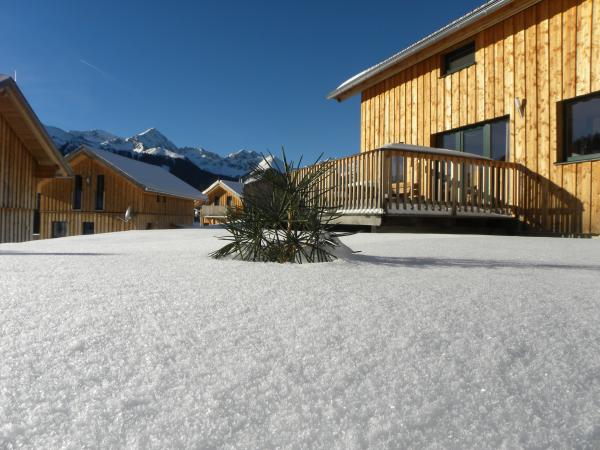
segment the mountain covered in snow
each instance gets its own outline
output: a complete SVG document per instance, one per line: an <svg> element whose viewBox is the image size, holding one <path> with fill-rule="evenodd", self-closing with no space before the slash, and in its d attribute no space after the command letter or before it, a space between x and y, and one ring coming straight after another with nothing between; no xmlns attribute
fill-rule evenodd
<svg viewBox="0 0 600 450"><path fill-rule="evenodd" d="M258 152L243 149L223 157L218 154L199 147L178 147L158 130L154 127L130 137L124 138L102 130L76 131L67 131L51 126L45 126L55 144L64 155L83 145L93 147L153 163L171 167L177 164L176 160L187 160L199 169L212 174L227 178L238 178L248 173L264 159ZM184 161L179 161L180 166Z"/></svg>

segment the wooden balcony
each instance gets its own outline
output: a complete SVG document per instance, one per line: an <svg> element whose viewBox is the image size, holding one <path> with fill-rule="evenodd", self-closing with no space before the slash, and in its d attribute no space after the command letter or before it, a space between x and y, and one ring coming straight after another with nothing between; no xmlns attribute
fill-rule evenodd
<svg viewBox="0 0 600 450"><path fill-rule="evenodd" d="M201 205L201 216L205 218L226 218L227 214L227 206L221 205Z"/></svg>
<svg viewBox="0 0 600 450"><path fill-rule="evenodd" d="M399 144L394 145L323 163L331 165L331 169L321 182L320 189L326 190L325 203L334 208L342 215L363 216L392 216L396 215L433 216L513 217L517 214L515 202L517 197L518 167L515 163L491 160L487 158L455 151ZM312 167L300 169L301 174L310 171Z"/></svg>

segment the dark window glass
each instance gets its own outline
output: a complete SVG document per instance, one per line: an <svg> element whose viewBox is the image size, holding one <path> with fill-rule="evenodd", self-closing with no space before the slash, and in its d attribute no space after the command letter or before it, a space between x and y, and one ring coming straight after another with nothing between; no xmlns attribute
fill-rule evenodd
<svg viewBox="0 0 600 450"><path fill-rule="evenodd" d="M507 145L507 141L508 125L506 121L497 121L490 124L491 128L491 159L502 161L506 161Z"/></svg>
<svg viewBox="0 0 600 450"><path fill-rule="evenodd" d="M40 234L40 215L41 199L41 195L40 193L36 193L36 200L34 213L33 220L33 234Z"/></svg>
<svg viewBox="0 0 600 450"><path fill-rule="evenodd" d="M595 93L594 95L575 100L569 101L565 103L565 160L573 161L594 158L600 158L600 93Z"/></svg>
<svg viewBox="0 0 600 450"><path fill-rule="evenodd" d="M449 53L444 56L444 74L447 75L467 67L475 63L475 43L472 42Z"/></svg>
<svg viewBox="0 0 600 450"><path fill-rule="evenodd" d="M227 206L232 206L232 200L233 202L232 196L227 196L226 202Z"/></svg>
<svg viewBox="0 0 600 450"><path fill-rule="evenodd" d="M219 205L220 203L220 196L215 196L213 203L215 205Z"/></svg>
<svg viewBox="0 0 600 450"><path fill-rule="evenodd" d="M104 208L104 175L99 175L97 176L96 187L96 202L95 209L98 210L103 210Z"/></svg>
<svg viewBox="0 0 600 450"><path fill-rule="evenodd" d="M440 144L441 148L453 150L457 150L460 148L459 133L452 132L448 132L441 135L441 140Z"/></svg>
<svg viewBox="0 0 600 450"><path fill-rule="evenodd" d="M161 199L163 199L163 203L166 203L167 199L166 196L162 196L164 197Z"/></svg>
<svg viewBox="0 0 600 450"><path fill-rule="evenodd" d="M508 129L508 119L500 119L478 125L438 134L436 140L438 147L448 149L460 151L487 157L496 160L501 160L506 161L508 154L508 141L507 137Z"/></svg>
<svg viewBox="0 0 600 450"><path fill-rule="evenodd" d="M160 201L160 197L158 194L156 197L156 202L159 203Z"/></svg>
<svg viewBox="0 0 600 450"><path fill-rule="evenodd" d="M67 222L61 221L54 221L56 222L52 222L52 238L58 238L67 236Z"/></svg>
<svg viewBox="0 0 600 450"><path fill-rule="evenodd" d="M391 160L392 178L392 182L404 182L404 158L397 156L392 156Z"/></svg>
<svg viewBox="0 0 600 450"><path fill-rule="evenodd" d="M463 130L463 146L462 151L482 156L485 156L484 145L484 126L477 126Z"/></svg>
<svg viewBox="0 0 600 450"><path fill-rule="evenodd" d="M82 227L82 234L85 235L89 235L94 234L94 222L83 222Z"/></svg>
<svg viewBox="0 0 600 450"><path fill-rule="evenodd" d="M74 184L73 205L73 209L77 209L75 210L81 209L82 193L82 176L80 175L76 175L75 177Z"/></svg>

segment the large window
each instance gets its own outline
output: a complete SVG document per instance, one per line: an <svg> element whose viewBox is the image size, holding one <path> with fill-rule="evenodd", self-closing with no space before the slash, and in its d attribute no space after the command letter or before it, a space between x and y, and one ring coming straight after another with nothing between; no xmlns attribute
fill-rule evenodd
<svg viewBox="0 0 600 450"><path fill-rule="evenodd" d="M565 133L564 140L564 161L576 161L590 159L600 159L600 92L564 102L564 117L565 121L564 126Z"/></svg>
<svg viewBox="0 0 600 450"><path fill-rule="evenodd" d="M472 42L466 45L448 53L443 56L443 65L442 69L443 75L448 75L475 64L475 43Z"/></svg>
<svg viewBox="0 0 600 450"><path fill-rule="evenodd" d="M73 209L77 210L81 210L82 196L82 176L80 175L76 175L74 181L73 204Z"/></svg>
<svg viewBox="0 0 600 450"><path fill-rule="evenodd" d="M508 129L508 119L505 118L458 129L443 133L437 134L436 143L437 147L465 152L487 157L496 160L507 161L508 151L508 141L507 137Z"/></svg>
<svg viewBox="0 0 600 450"><path fill-rule="evenodd" d="M99 175L97 176L96 187L96 199L95 204L96 202L95 209L98 210L103 210L104 208L104 175Z"/></svg>

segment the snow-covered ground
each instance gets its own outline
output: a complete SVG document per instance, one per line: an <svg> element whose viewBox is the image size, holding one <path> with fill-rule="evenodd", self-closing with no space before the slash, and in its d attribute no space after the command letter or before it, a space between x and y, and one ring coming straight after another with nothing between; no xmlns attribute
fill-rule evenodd
<svg viewBox="0 0 600 450"><path fill-rule="evenodd" d="M600 240L389 234L358 234L342 240L359 253L350 259L327 264L283 265L211 260L206 254L222 244L213 237L223 230L191 229L129 232L0 245L0 448L12 447L261 448L410 448L592 448L600 445Z"/></svg>

